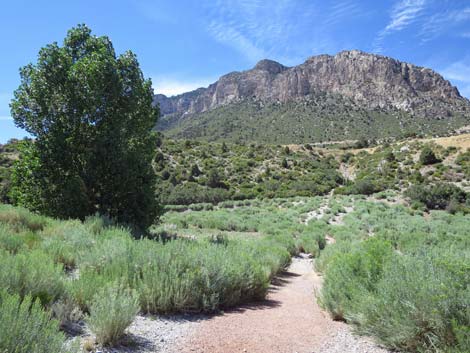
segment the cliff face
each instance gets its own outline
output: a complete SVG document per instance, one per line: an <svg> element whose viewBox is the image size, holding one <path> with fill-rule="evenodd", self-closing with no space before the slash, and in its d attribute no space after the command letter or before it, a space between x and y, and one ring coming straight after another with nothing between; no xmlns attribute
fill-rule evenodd
<svg viewBox="0 0 470 353"><path fill-rule="evenodd" d="M155 102L160 104L162 114L186 115L205 112L218 107L248 99L271 102L286 102L322 92L342 95L367 108L394 108L418 115L434 115L438 118L444 118L450 114L470 112L470 102L461 96L456 88L434 71L382 56L370 54L354 50L341 52L334 56L327 55L313 56L301 65L289 68L271 60L262 60L252 70L229 73L210 86L169 98L162 95L155 95Z"/></svg>

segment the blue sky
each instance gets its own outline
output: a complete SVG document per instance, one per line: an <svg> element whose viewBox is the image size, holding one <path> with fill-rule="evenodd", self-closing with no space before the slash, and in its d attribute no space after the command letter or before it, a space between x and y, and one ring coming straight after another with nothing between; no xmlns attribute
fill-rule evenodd
<svg viewBox="0 0 470 353"><path fill-rule="evenodd" d="M296 65L313 55L325 53L332 54L345 49L358 49L382 54L436 70L458 87L462 95L470 98L470 0L341 0L337 1L317 0L153 0L93 0L70 1L58 0L2 0L0 18L2 29L0 37L0 144L13 137L22 137L25 133L15 127L10 115L8 104L19 81L18 68L35 60L38 50L46 44L55 41L61 42L69 28L79 23L87 23L97 35L109 35L118 53L130 49L137 54L145 76L152 78L155 91L169 95L185 92L213 82L220 76L231 71L251 68L259 59L270 58L287 65Z"/></svg>

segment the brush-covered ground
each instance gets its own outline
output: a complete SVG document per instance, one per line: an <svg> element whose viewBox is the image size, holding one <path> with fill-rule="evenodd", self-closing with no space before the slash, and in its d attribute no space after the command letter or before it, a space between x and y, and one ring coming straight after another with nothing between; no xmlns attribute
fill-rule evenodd
<svg viewBox="0 0 470 353"><path fill-rule="evenodd" d="M279 102L272 103L253 100L247 100L222 106L202 113L179 116L171 115L164 116L158 123L158 128L168 136L181 139L187 138L200 140L239 143L254 141L269 144L303 143L350 139L358 139L364 136L368 138L381 138L385 137L398 138L411 132L424 135L440 135L469 124L469 118L458 114L439 120L432 116L424 117L413 115L397 109L367 109L340 95L318 93L307 98L283 103Z"/></svg>
<svg viewBox="0 0 470 353"><path fill-rule="evenodd" d="M150 315L196 314L205 315L266 298L271 281L286 269L292 257L302 252L315 257L315 268L324 278L322 289L315 298L334 319L349 322L357 333L372 337L386 347L406 352L470 352L470 246L469 205L470 155L462 135L454 138L418 140L411 139L370 147L364 140L351 145L293 145L225 144L164 139L158 148L154 166L159 178L157 196L166 207L161 223L152 227L145 238L135 239L129 231L102 217L92 217L82 222L75 220L59 221L8 205L0 206L0 352L75 352L80 349L92 351L99 347L125 343L135 347L134 351L152 351L143 348L147 334L126 331L132 322L148 323ZM0 147L0 184L2 201L8 204L11 166L20 156L18 145L26 142L13 141Z"/></svg>
<svg viewBox="0 0 470 353"><path fill-rule="evenodd" d="M468 352L470 323L470 243L469 216L441 211L425 212L401 205L402 196L386 191L372 196L301 197L281 199L224 202L207 209L205 204L184 212L166 211L161 225L153 227L150 238L135 240L126 229L111 225L101 218L94 217L84 221L60 221L33 214L23 209L5 205L0 208L0 349L9 352L75 352L80 341L82 349L92 351L102 344L112 345L126 340L139 351L138 339L135 335L120 336L137 315L180 313L211 313L265 298L271 280L286 268L292 256L305 251L316 258L315 268L324 278L323 287L317 298L312 294L311 301L318 300L334 319L348 321L357 333L371 336L387 347L406 352Z"/></svg>
<svg viewBox="0 0 470 353"><path fill-rule="evenodd" d="M456 140L445 147L437 140L422 140L411 139L367 148L356 149L354 145L330 145L326 148L310 145L233 145L192 141L164 140L157 154L155 167L159 176L159 189L158 196L164 205L189 205L195 203L216 203L228 200L243 200L257 198L280 198L300 196L309 197L325 195L333 190L337 194L362 194L366 195L387 190L402 192L413 186L424 188L433 188L437 185L452 188L453 192L459 188L465 191L470 190L470 152ZM430 205L426 200L414 198L418 203ZM363 148L365 143L357 145Z"/></svg>

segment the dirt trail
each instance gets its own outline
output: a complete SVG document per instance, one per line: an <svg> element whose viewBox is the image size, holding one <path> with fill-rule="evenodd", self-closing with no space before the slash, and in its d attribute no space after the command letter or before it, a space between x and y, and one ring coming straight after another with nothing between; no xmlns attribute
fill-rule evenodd
<svg viewBox="0 0 470 353"><path fill-rule="evenodd" d="M313 271L312 260L306 256L294 258L289 270L273 284L265 301L240 307L200 322L188 337L175 346L174 352L217 353L236 353L240 352L255 353L337 353L341 352L382 353L386 351L365 340L353 337L345 324L332 321L327 313L320 309L314 297L314 291L321 286L321 278Z"/></svg>

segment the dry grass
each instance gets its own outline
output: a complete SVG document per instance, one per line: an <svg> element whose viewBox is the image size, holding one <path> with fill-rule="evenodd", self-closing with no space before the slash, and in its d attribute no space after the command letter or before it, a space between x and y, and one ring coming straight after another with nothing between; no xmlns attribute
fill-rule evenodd
<svg viewBox="0 0 470 353"><path fill-rule="evenodd" d="M466 134L457 135L448 137L434 138L430 139L424 139L420 141L425 142L433 142L441 146L446 148L449 147L453 147L460 148L463 150L465 150L470 148L470 133L466 133Z"/></svg>

